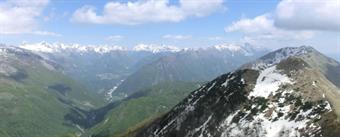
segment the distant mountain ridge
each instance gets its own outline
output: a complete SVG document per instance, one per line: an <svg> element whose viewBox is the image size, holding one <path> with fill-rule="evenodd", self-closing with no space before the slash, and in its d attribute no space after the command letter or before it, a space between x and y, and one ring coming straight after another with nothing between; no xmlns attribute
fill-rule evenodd
<svg viewBox="0 0 340 137"><path fill-rule="evenodd" d="M37 43L31 44L24 43L19 47L29 50L39 52L49 53L62 52L67 52L71 51L76 52L82 52L84 53L89 52L93 52L97 53L102 54L108 53L116 51L133 51L140 52L140 51L157 53L160 52L176 52L180 51L180 49L176 47L172 46L160 46L152 45L140 44L130 49L119 46L101 45L87 45L73 44L55 43L39 42L41 43Z"/></svg>
<svg viewBox="0 0 340 137"><path fill-rule="evenodd" d="M205 48L181 48L170 46L161 46L140 44L131 49L115 46L102 45L92 46L87 46L75 44L52 43L42 42L34 44L23 44L20 47L34 52L62 66L65 72L75 79L80 81L94 91L105 97L109 101L114 99L116 95L120 98L125 96L140 89L148 87L163 81L174 80L204 81L209 80L217 75L237 67L241 63L257 57L264 54L267 50L261 48L257 48L247 44L242 45L238 44L223 44ZM151 80L146 80L145 86L139 86L129 83L145 77L138 74L151 70L149 69L153 69L161 74L156 76L153 74ZM173 68L168 68L160 69L155 66L170 64ZM185 63L185 64L176 63L170 59L183 60L178 62ZM223 64L217 66L218 62L224 62L227 66L223 67ZM133 89L126 89L126 87L133 87L132 84L137 88ZM188 72L187 78L183 79L185 72ZM176 77L183 74L182 78ZM112 92L115 96L110 96ZM207 66L212 66L211 68Z"/></svg>
<svg viewBox="0 0 340 137"><path fill-rule="evenodd" d="M258 47L254 47L246 43L244 45L238 44L232 44L234 43L229 44L225 43L226 44L221 44L204 48L181 48L174 46L163 45L159 45L139 44L132 48L128 48L120 46L114 45L87 45L75 44L55 43L42 42L38 43L31 43L33 44L24 43L19 46L21 48L37 52L51 53L56 52L67 52L71 51L76 52L94 52L102 54L108 53L116 51L124 51L147 52L157 53L162 52L177 52L201 50L214 49L221 51L224 50L228 50L232 52L244 52L245 54L254 50L264 50L264 48Z"/></svg>
<svg viewBox="0 0 340 137"><path fill-rule="evenodd" d="M146 64L126 78L117 88L113 93L114 95L123 96L127 96L140 90L144 88L150 87L159 83L170 81L197 82L201 82L208 81L219 75L237 68L244 63L248 62L266 53L266 50L256 49L249 45L234 45L219 45L212 47L193 50L185 50L170 54L164 55L158 58L153 61Z"/></svg>

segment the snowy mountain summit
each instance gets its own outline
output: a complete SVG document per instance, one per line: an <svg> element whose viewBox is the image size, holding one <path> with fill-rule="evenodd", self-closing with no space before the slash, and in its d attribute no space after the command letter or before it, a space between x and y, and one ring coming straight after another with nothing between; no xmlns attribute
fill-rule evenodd
<svg viewBox="0 0 340 137"><path fill-rule="evenodd" d="M297 57L305 55L308 53L312 52L316 52L317 51L313 48L308 46L302 46L300 47L288 47L280 49L275 52L270 53L262 57L255 62L257 63L251 63L253 69L258 69L265 68L272 65L279 63L281 61L286 59L290 57Z"/></svg>
<svg viewBox="0 0 340 137"><path fill-rule="evenodd" d="M237 54L239 54L247 56L253 56L253 53L257 51L266 50L260 47L257 47L250 45L247 43L246 43L242 45L238 44L232 44L234 43L229 44L225 43L223 44L216 45L212 47L209 48L214 49L215 49L219 51L229 51L233 56Z"/></svg>
<svg viewBox="0 0 340 137"><path fill-rule="evenodd" d="M181 49L177 47L173 46L168 46L162 45L164 46L148 45L144 44L140 44L136 46L131 50L136 51L142 51L155 53L162 52L177 52L181 51Z"/></svg>
<svg viewBox="0 0 340 137"><path fill-rule="evenodd" d="M186 98L168 113L140 130L136 132L136 136L155 137L190 137L194 136L215 137L241 137L246 136L277 137L320 136L333 137L340 134L340 113L338 108L340 104L340 98L339 81L333 77L340 77L340 69L331 72L326 70L332 70L340 67L339 63L323 55L311 47L304 46L293 48L283 48L268 54L251 63L248 64L233 72L220 76L193 92Z"/></svg>

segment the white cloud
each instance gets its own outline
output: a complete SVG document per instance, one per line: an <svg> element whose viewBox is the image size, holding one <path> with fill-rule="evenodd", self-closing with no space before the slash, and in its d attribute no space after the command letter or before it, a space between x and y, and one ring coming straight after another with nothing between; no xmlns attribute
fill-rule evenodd
<svg viewBox="0 0 340 137"><path fill-rule="evenodd" d="M112 41L118 41L124 38L124 36L120 35L113 35L109 36L105 39Z"/></svg>
<svg viewBox="0 0 340 137"><path fill-rule="evenodd" d="M162 38L166 39L181 40L186 40L192 38L192 36L190 35L173 35L167 34L168 35L164 35Z"/></svg>
<svg viewBox="0 0 340 137"><path fill-rule="evenodd" d="M271 48L278 48L284 46L293 46L311 44L323 51L331 52L333 50L325 50L328 49L333 49L334 45L338 46L338 33L340 29L340 0L281 0L274 11L252 18L244 18L231 24L225 28L225 32L241 32L243 35L240 42L246 42L255 45ZM324 45L329 45L326 49Z"/></svg>
<svg viewBox="0 0 340 137"><path fill-rule="evenodd" d="M116 2L108 2L104 7L102 14L98 14L95 7L86 5L76 10L72 16L71 21L76 22L83 23L106 24L124 24L131 25L147 23L154 22L178 22L183 20L189 17L201 17L206 16L214 12L218 9L222 7L223 0L180 0L178 5L171 5L168 0L136 0L138 1L124 3Z"/></svg>
<svg viewBox="0 0 340 137"><path fill-rule="evenodd" d="M274 21L270 14L265 14L256 17L252 19L246 18L240 20L225 28L226 33L227 32L233 32L237 31L241 32L245 35L244 36L241 40L243 42L252 43L250 44L259 45L282 46L282 44L288 41L291 42L304 40L312 38L314 36L314 32L310 31L295 31L278 28L274 25Z"/></svg>
<svg viewBox="0 0 340 137"><path fill-rule="evenodd" d="M296 30L317 30L340 31L340 0L282 0L278 5L276 9L275 16L275 25L282 28Z"/></svg>
<svg viewBox="0 0 340 137"><path fill-rule="evenodd" d="M241 31L245 33L270 33L277 30L273 25L273 20L268 18L271 15L260 15L262 16L258 16L252 19L246 18L244 18L236 22L233 22L232 25L229 26L225 28L225 31L228 32L237 31Z"/></svg>
<svg viewBox="0 0 340 137"><path fill-rule="evenodd" d="M44 8L50 2L47 0L33 0L35 1L27 0L6 0L8 1L4 1L0 2L0 34L8 34L29 33L36 33L33 31L37 31L38 25L37 18L41 15ZM37 33L41 34L40 32Z"/></svg>

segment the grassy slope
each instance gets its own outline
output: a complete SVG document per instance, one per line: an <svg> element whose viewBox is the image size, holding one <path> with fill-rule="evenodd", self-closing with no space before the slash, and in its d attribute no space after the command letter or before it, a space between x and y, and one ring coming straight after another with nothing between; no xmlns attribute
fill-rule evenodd
<svg viewBox="0 0 340 137"><path fill-rule="evenodd" d="M340 88L340 65L337 61L332 59L332 58L327 57L320 53L316 51L317 52L309 53L301 58L313 67L319 69L327 78L329 80L335 85L339 88Z"/></svg>
<svg viewBox="0 0 340 137"><path fill-rule="evenodd" d="M82 105L88 101L94 106L100 104L100 101L95 101L88 95L86 95L85 89L77 85L74 81L57 71L53 71L48 69L41 64L34 62L34 65L26 62L22 62L19 60L13 60L12 65L21 70L24 70L28 77L18 81L2 76L0 76L0 136L3 137L19 137L23 136L28 137L42 137L46 136L50 137L57 136L67 133L76 131L75 127L68 126L64 124L64 116L69 110L69 106L62 103L56 98L61 98L73 101L75 105L85 108L88 106ZM62 84L72 89L66 96L63 96L57 92L47 88L54 84Z"/></svg>
<svg viewBox="0 0 340 137"><path fill-rule="evenodd" d="M144 90L139 93L144 93L140 97L136 96L128 101L125 101L117 107L111 111L107 117L107 119L97 125L88 132L88 134L94 134L100 136L117 135L121 133L125 132L130 128L135 126L139 123L147 121L147 119L151 119L160 115L168 111L169 110L192 91L197 88L198 88L198 84L193 83L177 82L166 82L168 83L163 83Z"/></svg>

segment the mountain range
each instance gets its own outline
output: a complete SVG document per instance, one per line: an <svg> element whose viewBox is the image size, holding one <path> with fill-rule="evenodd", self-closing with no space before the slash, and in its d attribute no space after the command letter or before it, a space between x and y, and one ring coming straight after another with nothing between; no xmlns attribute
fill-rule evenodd
<svg viewBox="0 0 340 137"><path fill-rule="evenodd" d="M223 73L236 68L240 65L264 54L268 50L261 48L256 48L247 44L242 45L234 44L224 44L206 48L190 49L182 49L170 46L152 46L141 44L131 49L115 46L84 46L76 44L48 43L42 42L35 44L22 44L20 47L31 51L53 62L62 66L64 72L76 80L87 86L91 91L96 91L101 97L105 96L108 101L120 99L125 97L139 90L162 82L171 81L186 81L190 82L205 81L209 80Z"/></svg>
<svg viewBox="0 0 340 137"><path fill-rule="evenodd" d="M219 45L211 47L205 49L189 50L191 49L184 50L170 54L165 55L158 58L154 61L146 64L126 78L116 90L113 95L118 94L127 96L132 93L134 93L144 88L164 82L169 81L198 82L202 82L210 80L226 72L230 71L247 62L264 54L267 50L259 49L253 49L250 45Z"/></svg>
<svg viewBox="0 0 340 137"><path fill-rule="evenodd" d="M340 66L338 62L307 46L283 48L269 53L266 49L254 47L248 44L225 44L204 48L192 49L188 48L182 49L170 46L151 46L142 44L130 49L117 46L84 46L76 44L48 43L43 42L35 44L24 44L17 46L0 45L0 103L0 117L7 117L0 123L0 136L54 136L148 136L222 136L335 136L339 134L339 122Z"/></svg>
<svg viewBox="0 0 340 137"><path fill-rule="evenodd" d="M160 136L164 137L205 136L223 137L238 136L319 136L334 137L340 135L339 110L340 100L339 80L340 64L336 61L323 55L311 47L302 46L295 48L284 48L270 53L254 61L243 66L236 70L220 76L191 93L180 103L173 108L168 113L152 122L141 127L133 132L134 136L156 137Z"/></svg>
<svg viewBox="0 0 340 137"><path fill-rule="evenodd" d="M30 51L49 61L59 65L64 74L68 75L96 94L92 96L98 100L105 100L110 103L104 106L90 110L85 110L77 107L64 116L72 123L86 129L92 127L87 134L107 135L121 133L125 131L130 127L135 125L141 122L166 112L187 95L194 88L190 86L196 83L207 81L223 73L234 69L244 63L264 54L268 50L261 48L256 48L247 44L243 45L231 44L216 45L212 47L195 49L181 49L174 47L155 46L139 45L131 49L127 49L116 46L99 46L93 47L74 44L69 45L58 43L49 44L44 42L35 44L24 44L19 47ZM139 115L124 115L118 119L116 118L117 112L133 114L136 113L130 109L134 101L136 105L141 107L150 106L154 106L147 110L141 111L144 117L136 117ZM116 121L131 121L126 123L126 126L121 126ZM157 98L168 97L162 100ZM160 112L159 107L164 107ZM170 103L161 103L165 101ZM111 128L114 130L106 130ZM136 119L132 121L129 119Z"/></svg>
<svg viewBox="0 0 340 137"><path fill-rule="evenodd" d="M208 80L226 71L234 69L241 64L238 60L244 62L262 54L267 50L252 48L248 45L220 45L208 48L194 49L180 49L173 47L160 47L140 45L130 50L115 46L103 46L91 47L78 45L52 44L43 42L36 44L24 44L18 47L5 45L1 45L1 81L6 84L1 85L3 117L9 117L1 125L1 135L6 136L22 135L29 136L44 136L41 134L61 135L70 133L80 135L87 131L94 134L103 133L114 126L114 130L106 133L120 133L141 122L166 112L182 99L192 90L197 89L197 84ZM132 122L127 122L125 126L116 129L118 125L115 118L117 113L134 113L131 106L144 107L149 105L149 111L142 111L145 117L136 117L138 114L125 116L119 120L124 121L135 118ZM53 127L54 130L35 130L40 127ZM22 120L15 115L27 111ZM44 123L36 118L52 119L48 122ZM146 75L139 75L149 71L159 72ZM21 124L9 126L13 121ZM125 90L127 87L137 87L132 90ZM34 122L37 126L26 127ZM35 109L25 110L33 105ZM224 65L218 65L218 61L222 61ZM191 62L198 62L190 65L186 65ZM30 95L33 99L25 99ZM163 65L172 67L158 67ZM164 97L163 101L158 99ZM108 127L102 129L97 127ZM140 102L145 102L142 106ZM145 84L137 85L144 82ZM18 102L13 100L21 100Z"/></svg>

